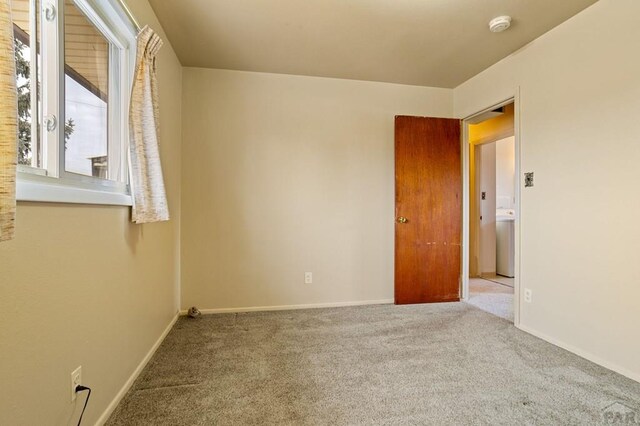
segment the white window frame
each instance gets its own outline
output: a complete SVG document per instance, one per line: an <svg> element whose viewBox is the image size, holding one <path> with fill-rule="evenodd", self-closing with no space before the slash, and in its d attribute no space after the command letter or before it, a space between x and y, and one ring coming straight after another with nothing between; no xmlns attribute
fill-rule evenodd
<svg viewBox="0 0 640 426"><path fill-rule="evenodd" d="M41 4L41 49L42 79L41 83L42 109L41 117L55 117L57 125L54 131L47 131L46 124L41 123L42 168L19 165L17 173L17 200L23 201L119 205L133 205L128 179L128 111L131 87L135 62L137 29L118 0L72 0L77 8L81 10L110 43L109 69L108 140L109 174L112 181L65 171L64 127L65 114L64 23L64 0L43 0ZM49 21L45 19L45 8L55 9L55 18ZM39 115L31 113L35 121Z"/></svg>

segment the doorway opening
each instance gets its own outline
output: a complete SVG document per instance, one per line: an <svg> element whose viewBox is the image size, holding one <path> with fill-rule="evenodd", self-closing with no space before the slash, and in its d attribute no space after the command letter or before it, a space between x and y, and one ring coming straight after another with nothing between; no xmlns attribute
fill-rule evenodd
<svg viewBox="0 0 640 426"><path fill-rule="evenodd" d="M519 216L518 149L515 100L511 99L464 120L463 125L464 135L463 142L465 199L464 230L466 243L463 270L463 300L485 311L516 323L517 307L517 252Z"/></svg>

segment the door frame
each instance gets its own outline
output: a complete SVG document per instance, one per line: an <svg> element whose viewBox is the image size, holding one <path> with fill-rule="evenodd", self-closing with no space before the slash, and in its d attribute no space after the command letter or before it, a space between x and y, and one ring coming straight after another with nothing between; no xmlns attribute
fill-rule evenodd
<svg viewBox="0 0 640 426"><path fill-rule="evenodd" d="M521 275L521 188L522 184L521 163L521 127L520 90L518 86L514 95L506 99L481 110L462 119L462 135L461 146L463 177L462 204L463 208L462 217L462 233L461 298L466 301L469 297L469 272L470 250L470 150L474 148L469 143L468 125L470 120L480 115L511 103L514 104L515 165L515 201L514 242L515 249L514 262L514 324L517 328L520 323L520 310L522 298L520 281Z"/></svg>

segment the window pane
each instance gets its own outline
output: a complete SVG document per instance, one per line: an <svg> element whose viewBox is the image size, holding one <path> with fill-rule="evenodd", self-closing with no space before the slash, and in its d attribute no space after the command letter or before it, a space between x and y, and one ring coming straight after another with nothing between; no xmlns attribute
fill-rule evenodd
<svg viewBox="0 0 640 426"><path fill-rule="evenodd" d="M18 163L34 167L42 167L39 132L40 114L41 108L40 101L40 74L39 53L40 43L39 0L12 0L11 4L13 21L17 87L18 97L19 134L18 147ZM32 84L35 80L38 84Z"/></svg>
<svg viewBox="0 0 640 426"><path fill-rule="evenodd" d="M110 43L74 3L72 0L65 0L65 116L65 171L91 176L108 179L108 147L109 57Z"/></svg>

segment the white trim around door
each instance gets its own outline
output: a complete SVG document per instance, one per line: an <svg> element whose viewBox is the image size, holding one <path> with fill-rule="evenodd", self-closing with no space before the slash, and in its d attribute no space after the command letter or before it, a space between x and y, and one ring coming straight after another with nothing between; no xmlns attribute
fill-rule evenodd
<svg viewBox="0 0 640 426"><path fill-rule="evenodd" d="M521 289L520 281L521 273L521 188L522 184L521 161L521 132L520 119L521 115L520 104L520 88L517 87L513 96L466 117L462 121L462 157L463 179L463 201L462 228L463 232L462 239L462 263L461 267L462 275L461 281L462 285L462 300L469 300L469 272L470 250L470 150L468 126L470 120L483 114L508 104L514 103L515 157L515 173L516 177L515 194L515 254L514 305L514 325L518 328L520 323Z"/></svg>

